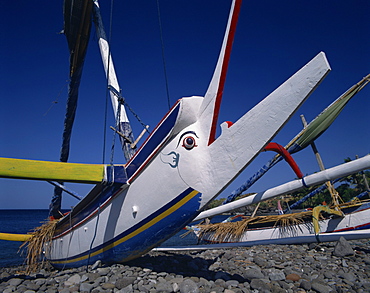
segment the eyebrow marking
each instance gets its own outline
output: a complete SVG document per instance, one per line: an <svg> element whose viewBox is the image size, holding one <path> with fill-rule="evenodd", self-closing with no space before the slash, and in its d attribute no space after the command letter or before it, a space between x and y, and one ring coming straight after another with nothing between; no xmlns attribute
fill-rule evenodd
<svg viewBox="0 0 370 293"><path fill-rule="evenodd" d="M188 131L184 133L180 136L178 143L176 147L177 148L180 142L184 136L188 134L192 134L198 138L199 138L195 132L193 131Z"/></svg>

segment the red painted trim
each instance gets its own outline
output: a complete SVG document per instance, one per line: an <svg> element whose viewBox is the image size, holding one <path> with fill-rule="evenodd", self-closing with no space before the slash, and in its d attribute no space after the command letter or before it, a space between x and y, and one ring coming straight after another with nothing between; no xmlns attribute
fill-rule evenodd
<svg viewBox="0 0 370 293"><path fill-rule="evenodd" d="M168 117L176 106L180 103L181 99L178 99L174 105L171 108L164 116L145 140L139 148L135 153L131 159L124 165L128 166L131 163L150 139L156 131L160 126L164 120Z"/></svg>
<svg viewBox="0 0 370 293"><path fill-rule="evenodd" d="M208 140L208 145L212 144L215 140L216 134L216 129L219 113L222 98L224 87L226 76L228 66L233 42L235 33L242 0L236 0L233 13L228 37L222 67L219 84L214 109L214 113L210 131L209 142Z"/></svg>
<svg viewBox="0 0 370 293"><path fill-rule="evenodd" d="M232 126L233 124L234 123L230 121L226 121L228 128Z"/></svg>
<svg viewBox="0 0 370 293"><path fill-rule="evenodd" d="M179 99L171 108L161 120L150 134L143 143L138 150L126 165L127 166L132 163L141 150L147 143L150 140L157 130L177 106L181 101L181 99ZM158 152L167 141L166 140L156 148L155 148L148 158L143 161L143 162L137 170L127 179L127 184L131 184L141 172L147 166L150 161Z"/></svg>
<svg viewBox="0 0 370 293"><path fill-rule="evenodd" d="M323 232L327 234L337 232L342 232L354 230L363 230L362 227L366 227L366 226L370 225L370 223L367 223L363 224L351 227L335 230L331 232Z"/></svg>
<svg viewBox="0 0 370 293"><path fill-rule="evenodd" d="M276 143L271 142L263 149L266 151L274 151L280 154L290 166L293 170L299 179L303 178L303 174L297 164L292 157L288 151L282 146Z"/></svg>

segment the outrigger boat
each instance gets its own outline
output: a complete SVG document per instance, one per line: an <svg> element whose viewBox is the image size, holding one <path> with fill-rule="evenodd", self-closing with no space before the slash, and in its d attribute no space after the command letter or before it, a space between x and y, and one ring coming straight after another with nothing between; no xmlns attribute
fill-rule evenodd
<svg viewBox="0 0 370 293"><path fill-rule="evenodd" d="M362 200L361 198L370 194L369 189L348 202L331 206L325 205L319 205L310 210L275 215L247 216L240 215L232 216L219 223L206 223L202 222L185 227L189 231L194 232L197 237L206 244L202 244L189 247L168 247L158 248L158 250L178 250L201 249L210 249L230 247L245 247L259 245L317 243L335 241L342 237L348 240L363 239L370 238L370 203L369 199ZM231 211L244 206L256 203L283 195L301 188L302 184L301 180L295 180L259 193L254 194L203 212L194 220L201 220L208 219L220 214ZM370 154L363 158L310 175L305 177L309 185L312 186L349 175L354 171L364 170L370 168ZM328 186L325 184L312 192L312 196L317 192Z"/></svg>
<svg viewBox="0 0 370 293"><path fill-rule="evenodd" d="M163 242L194 220L208 203L219 195L252 161L269 143L324 78L330 70L325 54L321 52L284 83L234 123L226 122L221 124L221 134L216 138L217 121L234 34L242 0L233 0L220 53L213 76L204 97L197 96L185 97L177 101L150 134L143 144L137 149L124 108L124 100L121 96L102 23L97 0L66 1L65 5L65 30L71 54L71 82L70 86L71 116L66 115L66 122L74 117L73 102L77 94L90 27L92 13L97 31L98 39L117 122L115 130L121 133L121 140L127 164L92 165L67 163L68 153L61 155L61 162L52 162L5 158L0 158L0 177L48 181L57 186L53 203L58 203L61 190L66 190L60 182L71 182L95 184L94 188L66 215L57 221L46 253L46 257L55 268L65 268L91 264L98 260L108 264L127 261L140 256ZM65 129L63 145L68 145L70 129ZM12 238L3 234L2 239ZM78 19L79 24L69 22Z"/></svg>

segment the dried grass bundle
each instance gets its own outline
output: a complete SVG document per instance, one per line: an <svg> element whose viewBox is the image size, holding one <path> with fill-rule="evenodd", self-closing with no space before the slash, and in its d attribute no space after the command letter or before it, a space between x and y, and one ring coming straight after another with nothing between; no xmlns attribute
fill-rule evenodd
<svg viewBox="0 0 370 293"><path fill-rule="evenodd" d="M58 220L51 220L53 221L48 221L43 224L39 227L35 228L30 239L22 244L20 248L27 247L26 265L27 265L26 273L28 274L36 271L42 268L45 264L44 251L48 253L51 247L50 243L54 234L55 228Z"/></svg>
<svg viewBox="0 0 370 293"><path fill-rule="evenodd" d="M312 211L308 211L299 213L267 216L249 217L237 222L218 223L206 225L197 225L201 230L199 237L202 239L206 239L216 243L229 242L238 242L249 228L260 228L267 227L279 228L283 233L286 232L291 231L300 224L305 223L312 222Z"/></svg>

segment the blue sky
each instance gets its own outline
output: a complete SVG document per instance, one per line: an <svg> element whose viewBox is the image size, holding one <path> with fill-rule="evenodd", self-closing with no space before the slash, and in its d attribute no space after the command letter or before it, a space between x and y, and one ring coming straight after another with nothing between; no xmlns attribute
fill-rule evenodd
<svg viewBox="0 0 370 293"><path fill-rule="evenodd" d="M273 141L285 145L302 128L299 115L303 113L309 122L340 95L370 72L369 0L341 1L243 1L226 82L219 123L226 120L235 121L321 51L325 52L333 70ZM60 150L67 90L68 70L68 50L65 37L59 33L63 28L62 1L43 1L42 5L24 0L18 1L2 1L0 5L0 31L1 35L0 58L1 77L0 122L0 156L58 161ZM122 92L128 103L140 118L153 129L168 110L156 2L157 1L115 1L112 25L111 49ZM160 1L165 54L171 103L184 96L204 95L214 70L223 36L231 1L190 0L184 1L168 1ZM112 134L109 129L106 141L108 152L103 156L105 98L105 78L93 29L86 59L71 147L70 162L99 163L109 160ZM370 150L369 112L370 108L370 85L353 99L327 132L315 142L327 168L342 163L344 158L367 155ZM0 209L47 208L54 188L46 182L0 179ZM295 175L284 163L280 163L249 190L260 191L294 179ZM224 198L274 155L267 152L260 155L222 195ZM304 174L309 174L319 170L311 148L294 155ZM101 1L103 17L108 32L110 4L106 1ZM70 188L83 195L92 187L70 183ZM62 207L67 208L76 204L76 200L66 194ZM137 136L142 128L131 114L130 118ZM124 163L123 157L118 147L115 153L115 163ZM113 124L113 114L109 107L107 128Z"/></svg>

